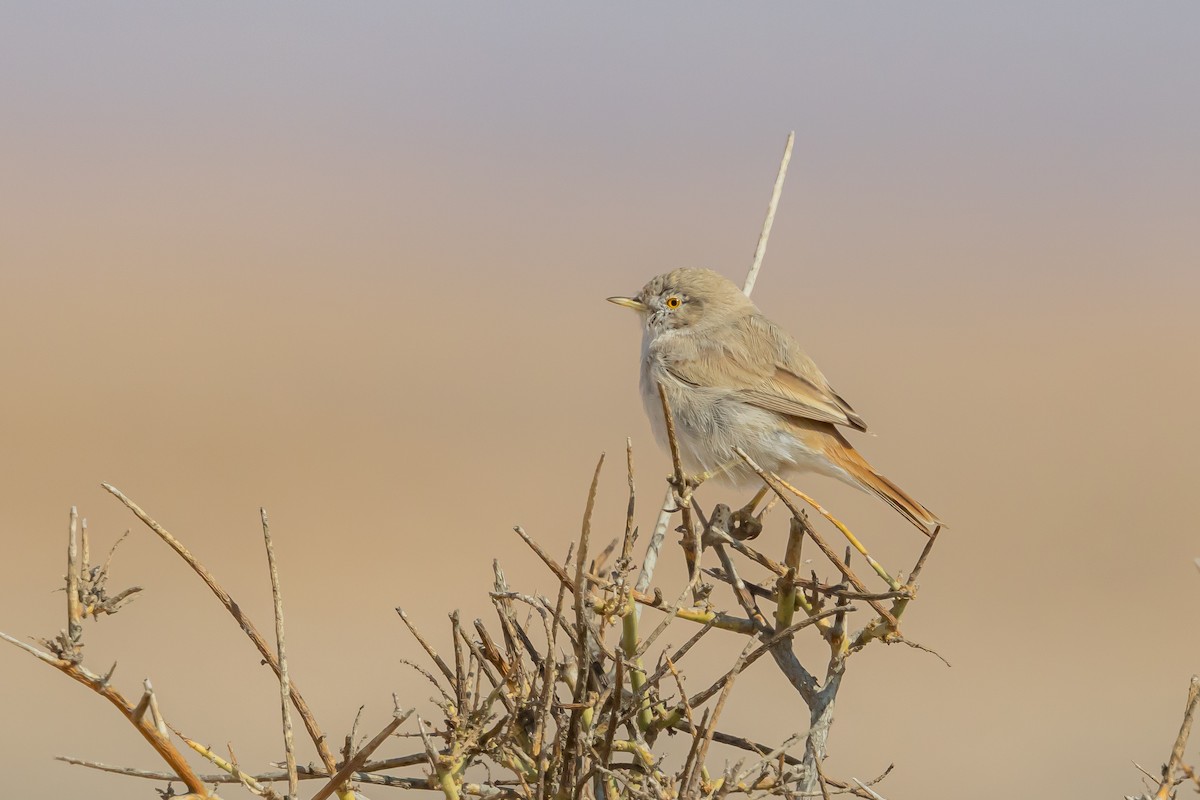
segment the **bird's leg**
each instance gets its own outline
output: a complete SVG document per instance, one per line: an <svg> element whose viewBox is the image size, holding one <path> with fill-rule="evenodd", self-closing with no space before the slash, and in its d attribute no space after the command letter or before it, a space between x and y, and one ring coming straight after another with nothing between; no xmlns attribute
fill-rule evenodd
<svg viewBox="0 0 1200 800"><path fill-rule="evenodd" d="M761 514L756 516L754 512L757 506L769 492L769 487L763 486L746 506L734 512L731 518L731 528L729 532L732 537L743 541L756 538L762 530Z"/></svg>
<svg viewBox="0 0 1200 800"><path fill-rule="evenodd" d="M668 481L675 489L679 494L681 498L690 498L695 491L705 482L714 477L720 471L706 471L692 475L684 475L680 481L675 475L668 476Z"/></svg>

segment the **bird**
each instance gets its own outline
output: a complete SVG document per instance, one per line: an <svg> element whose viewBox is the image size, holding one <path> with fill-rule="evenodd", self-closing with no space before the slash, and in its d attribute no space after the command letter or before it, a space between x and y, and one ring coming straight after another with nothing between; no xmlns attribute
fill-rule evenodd
<svg viewBox="0 0 1200 800"><path fill-rule="evenodd" d="M739 487L758 480L757 475L734 451L738 447L766 471L781 474L810 472L830 476L879 497L928 536L942 524L936 515L876 469L857 451L841 430L868 431L866 422L836 390L790 334L764 315L743 291L726 277L711 269L679 268L652 278L634 297L607 297L611 302L639 312L644 324L641 348L640 393L656 439L667 448L668 434L658 387L662 386L672 413L681 460L701 481L712 476ZM766 493L765 486L743 513L753 509Z"/></svg>

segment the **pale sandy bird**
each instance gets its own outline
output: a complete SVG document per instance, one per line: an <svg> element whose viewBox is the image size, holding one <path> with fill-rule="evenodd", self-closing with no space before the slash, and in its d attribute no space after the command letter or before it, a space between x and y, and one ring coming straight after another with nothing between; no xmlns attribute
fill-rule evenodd
<svg viewBox="0 0 1200 800"><path fill-rule="evenodd" d="M829 475L880 497L928 535L941 522L933 513L873 468L840 432L839 426L866 432L867 424L831 386L814 362L790 335L764 316L738 286L712 270L678 269L654 278L634 297L613 297L608 300L640 312L644 321L640 384L643 401L658 441L667 446L666 428L657 386L663 384L675 421L681 457L689 471L722 477L736 485L759 480L732 450L739 446L764 469L777 473L812 472Z"/></svg>

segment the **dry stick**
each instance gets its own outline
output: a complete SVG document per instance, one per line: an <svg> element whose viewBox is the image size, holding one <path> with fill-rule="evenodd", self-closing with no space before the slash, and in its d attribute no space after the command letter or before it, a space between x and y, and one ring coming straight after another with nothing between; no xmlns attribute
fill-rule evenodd
<svg viewBox="0 0 1200 800"><path fill-rule="evenodd" d="M506 681L512 681L511 670L509 663L500 652L481 619L475 618L473 625L479 636L482 647L482 653L487 659L501 674Z"/></svg>
<svg viewBox="0 0 1200 800"><path fill-rule="evenodd" d="M752 621L717 613L695 609L665 609L656 597L634 590L630 594L638 603L673 613L678 617L702 624L715 620L718 627L725 629L744 633L753 628ZM574 591L574 583L565 570L520 526L515 525L513 529L555 575L563 586ZM585 575L588 581L604 589L617 590L616 585L606 579L589 573Z"/></svg>
<svg viewBox="0 0 1200 800"><path fill-rule="evenodd" d="M765 254L767 243L782 190L794 143L794 131L789 133L769 203L766 216L755 251L753 260L745 281L743 291L746 296L750 296L752 291Z"/></svg>
<svg viewBox="0 0 1200 800"><path fill-rule="evenodd" d="M150 780L163 781L177 780L175 775L168 772L116 766L65 756L55 756L58 761L95 770ZM366 771L372 766L368 764L352 776L354 781L388 787L416 790L432 790L427 778L376 775ZM509 785L463 783L461 794L489 798L519 800L526 796L518 795ZM768 747L739 737L731 737L717 730L713 738L714 742L735 746L757 754L768 752ZM239 779L227 773L214 773L199 776L205 784L229 784L240 783ZM300 780L328 779L330 775L317 768L306 766L299 766ZM244 776L262 783L284 781L288 778L283 771ZM828 784L844 792L867 798L872 797L863 791L831 778L826 778ZM770 789L771 785L763 782L747 789ZM879 781L882 777L865 782L854 780L858 783L868 786ZM428 763L427 754L421 753L418 763ZM784 756L785 763L792 764L795 760L790 756ZM746 793L746 789L734 788L733 792Z"/></svg>
<svg viewBox="0 0 1200 800"><path fill-rule="evenodd" d="M410 710L402 713L396 712L392 720L371 740L331 777L327 783L313 796L311 800L325 800L350 780L351 776L363 765L374 751L385 742L390 735L414 712Z"/></svg>
<svg viewBox="0 0 1200 800"><path fill-rule="evenodd" d="M117 766L66 756L54 756L55 760L71 765L80 766L99 771L158 781L174 781L179 779L175 773L161 771ZM228 773L218 773L198 776L198 780L205 784L230 783L241 783L240 779ZM262 776L246 776L259 781L265 780Z"/></svg>
<svg viewBox="0 0 1200 800"><path fill-rule="evenodd" d="M510 600L497 598L493 594L492 601L500 622L510 660L514 665L519 677L523 677L523 664L517 648L517 635L515 631L515 621L512 617L512 604ZM508 588L504 573L498 560L494 558L492 562L494 592L506 592ZM532 658L537 658L536 654L531 654Z"/></svg>
<svg viewBox="0 0 1200 800"><path fill-rule="evenodd" d="M455 658L455 678L453 684L455 690L457 713L462 714L468 712L468 698L469 690L464 669L461 643L459 639L460 625L460 614L456 608L449 616L452 627L452 640Z"/></svg>
<svg viewBox="0 0 1200 800"><path fill-rule="evenodd" d="M1162 780L1155 795L1155 800L1167 800L1174 781L1174 773L1179 767L1189 737L1198 699L1200 699L1200 676L1193 676L1190 682L1187 702L1181 727L1167 764L1163 767Z"/></svg>
<svg viewBox="0 0 1200 800"><path fill-rule="evenodd" d="M582 704L587 694L589 665L591 660L588 644L588 629L584 599L586 591L584 578L591 530L591 520L593 515L599 480L605 457L602 453L595 468L587 497L576 559L575 577L573 582L574 608L576 619L576 639L577 677L573 701L576 707L572 709L564 752L562 786L571 786L578 776L578 759L583 756L578 752L578 737L583 711Z"/></svg>
<svg viewBox="0 0 1200 800"><path fill-rule="evenodd" d="M555 653L559 628L554 621L561 618L567 583L561 581L552 617L548 617L544 609L540 612L546 629L547 647L542 684L538 721L530 754L537 759L538 773L538 797L547 797L550 788L547 782L550 771L554 765L554 760L558 755L562 738L555 736L550 760L543 756L546 734L552 714L558 676L557 672L558 664ZM574 551L574 542L568 546L567 559L569 561ZM532 542L518 526L516 530L525 538L527 542ZM549 556L543 556L544 562ZM552 559L547 563L553 563Z"/></svg>
<svg viewBox="0 0 1200 800"><path fill-rule="evenodd" d="M465 631L460 628L459 635L470 651L472 657L479 665L475 682L475 691L476 703L479 703L481 676L486 675L496 694L511 716L516 713L516 707L511 696L503 689L507 685L502 676L498 676L493 670L492 665L485 660L485 655L479 645L469 639Z"/></svg>
<svg viewBox="0 0 1200 800"><path fill-rule="evenodd" d="M814 767L823 800L830 800L830 796L826 780L821 767L819 758L812 761L812 766Z"/></svg>
<svg viewBox="0 0 1200 800"><path fill-rule="evenodd" d="M898 619L906 609L913 596L912 592L916 587L916 583L941 531L941 526L937 526L929 536L908 578L907 585L910 591L908 596L895 599L892 604L891 610L894 617ZM882 625L880 619L875 619L870 622L854 635L848 652L854 652L863 648L873 639L884 637L888 632ZM949 665L948 661L931 649L930 652ZM918 649L928 649L918 645ZM899 640L908 643L906 639Z"/></svg>
<svg viewBox="0 0 1200 800"><path fill-rule="evenodd" d="M511 599L493 595L493 601L505 633L506 642L510 647L510 659L516 666L519 679L524 681L525 673L523 660L516 648L517 639L528 654L535 667L541 667L542 658L523 628L517 621L513 609ZM509 590L498 560L493 559L494 589L496 593L503 593Z"/></svg>
<svg viewBox="0 0 1200 800"><path fill-rule="evenodd" d="M711 710L706 709L702 717L700 727L693 729L693 739L685 760L684 766L680 773L680 783L683 790L682 796L689 797L686 792L690 787L692 782L691 777L696 768L695 761L704 733L707 729Z"/></svg>
<svg viewBox="0 0 1200 800"><path fill-rule="evenodd" d="M459 795L457 785L440 760L426 732L424 720L418 717L417 721L419 734L424 745L429 763L447 800L457 800Z"/></svg>
<svg viewBox="0 0 1200 800"><path fill-rule="evenodd" d="M167 781L178 780L172 773L115 766L70 757L56 756L57 761L105 772L152 780ZM360 771L352 776L354 781L389 787L418 790L427 790L431 788L426 777L419 778L376 775ZM507 787L488 784L463 784L462 794L490 798L510 798L516 800L520 797ZM315 767L298 766L301 780L328 779L331 775ZM226 773L200 775L201 780L206 784L239 783L238 779ZM283 771L248 776L258 782L283 781L288 777ZM421 762L426 762L426 755L421 754Z"/></svg>
<svg viewBox="0 0 1200 800"><path fill-rule="evenodd" d="M732 776L735 783L740 783L753 772L765 769L770 769L772 762L779 765L779 773L783 765L801 765L801 761L792 756L788 755L787 751L799 740L801 734L793 734L772 750L768 751L765 746L761 746L756 752L760 757L758 762L744 770L741 769L742 762L738 762ZM718 738L714 737L714 741L722 741Z"/></svg>
<svg viewBox="0 0 1200 800"><path fill-rule="evenodd" d="M229 746L230 759L226 760L214 752L208 747L184 735L178 730L172 727L175 733L191 748L219 768L226 772L249 791L268 800L279 800L279 795L272 789L241 770L236 761L231 746Z"/></svg>
<svg viewBox="0 0 1200 800"><path fill-rule="evenodd" d="M755 604L752 595L739 576L733 563L724 547L724 542L734 541L725 531L729 517L729 509L721 504L714 511L711 522L706 527L706 534L715 534L718 541L713 546L729 579L729 583L739 603L749 618L753 619L761 632L769 629L765 619Z"/></svg>
<svg viewBox="0 0 1200 800"><path fill-rule="evenodd" d="M865 594L845 588L847 584L843 583L835 584L824 583L805 578L794 578L795 587L836 599L857 600L875 599L880 600L913 599L914 591L903 587L896 591L872 592ZM756 597L769 600L774 603L781 603L778 587L772 588L743 579L746 588ZM729 578L722 568L718 567L704 568L703 573L722 582L728 582ZM778 577L782 580L786 580L786 572Z"/></svg>
<svg viewBox="0 0 1200 800"><path fill-rule="evenodd" d="M66 578L67 610L68 622L65 645L70 655L78 659L78 646L82 637L82 610L79 591L80 569L78 558L77 541L78 511L73 505L70 510L69 537L67 558L68 562Z"/></svg>
<svg viewBox="0 0 1200 800"><path fill-rule="evenodd" d="M747 751L760 756L764 753L768 753L772 759L781 759L785 765L798 766L802 765L802 760L785 752L790 747L797 741L797 735L793 735L773 750L767 745L750 740L746 738L725 733L721 731L715 731L713 741ZM684 732L692 732L690 728L683 722L673 727Z"/></svg>
<svg viewBox="0 0 1200 800"><path fill-rule="evenodd" d="M40 660L58 669L69 677L84 685L112 703L164 760L174 773L172 780L180 780L187 786L188 791L202 797L209 797L204 784L171 741L160 733L154 723L143 714L134 715L135 710L121 694L109 686L105 678L94 675L80 665L64 659L57 658L33 646L0 632L0 638L29 653Z"/></svg>
<svg viewBox="0 0 1200 800"><path fill-rule="evenodd" d="M737 600L749 618L754 621L759 632L770 630L765 618L756 606L752 596L738 575L732 561L722 544L716 544L712 546L730 579L729 584L733 590Z"/></svg>
<svg viewBox="0 0 1200 800"><path fill-rule="evenodd" d="M714 612L701 607L682 607L679 603L667 605L659 594L651 596L632 590L629 595L638 603L653 608L667 614L699 624L713 623L720 629L741 633L753 632L755 623L751 620L719 612ZM603 578L589 573L586 577L589 582L602 589L616 591L615 585ZM645 644L638 648L640 653L645 653ZM691 583L682 590L687 591Z"/></svg>
<svg viewBox="0 0 1200 800"><path fill-rule="evenodd" d="M269 526L268 516L265 508L260 508L260 514L272 588L277 654L279 665L279 677L282 726L285 749L285 760L288 777L288 800L295 800L298 796L298 779L296 768L295 749L289 699L290 693L290 684L285 647L285 629L279 576Z"/></svg>
<svg viewBox="0 0 1200 800"><path fill-rule="evenodd" d="M908 583L913 584L919 576L927 559L933 548L942 527L938 525L930 536L909 575Z"/></svg>
<svg viewBox="0 0 1200 800"><path fill-rule="evenodd" d="M157 699L150 680L148 678L143 681L146 697L151 716L151 720L159 734L165 738L169 736L167 727L158 705Z"/></svg>
<svg viewBox="0 0 1200 800"><path fill-rule="evenodd" d="M741 554L772 572L777 576L783 577L788 572L786 567L768 556L757 551L751 546L728 535L724 530L720 530L720 537L722 542L728 545Z"/></svg>
<svg viewBox="0 0 1200 800"><path fill-rule="evenodd" d="M80 546L81 550L80 567L80 575L82 579L87 580L90 578L90 548L88 526L87 518L82 518L80 524Z"/></svg>
<svg viewBox="0 0 1200 800"><path fill-rule="evenodd" d="M745 669L766 653L800 630L836 614L840 611L836 608L826 610L791 625L771 635L763 640L759 647L749 654L741 665L741 669ZM706 701L725 685L731 677L730 673L726 673L706 689L689 698L690 704L694 707ZM844 607L842 611L853 611L854 607Z"/></svg>
<svg viewBox="0 0 1200 800"><path fill-rule="evenodd" d="M689 576L695 588L698 574L697 566L700 555L700 548L697 541L699 537L694 525L690 503L690 490L686 486L678 443L673 415L664 385L660 382L657 386L665 422L674 473L675 489L679 496L679 510L682 517L685 534L683 547Z"/></svg>
<svg viewBox="0 0 1200 800"><path fill-rule="evenodd" d="M782 500L795 517L801 518L801 511L784 492L781 480L773 473L766 473L740 446L733 449ZM838 567L846 579L862 594L869 594L865 586L849 567L845 565L824 540L811 525L805 525L806 531L832 564ZM899 624L897 619L876 600L864 600L894 629L898 629Z"/></svg>
<svg viewBox="0 0 1200 800"><path fill-rule="evenodd" d="M454 674L443 659L438 654L430 644L420 633L410 621L406 613L402 607L396 607L395 610L410 632L438 667L449 683L453 686L456 679Z"/></svg>
<svg viewBox="0 0 1200 800"><path fill-rule="evenodd" d="M566 571L531 537L526 533L522 527L517 525L513 529L555 575L564 586L572 587L572 582Z"/></svg>
<svg viewBox="0 0 1200 800"><path fill-rule="evenodd" d="M644 647L639 644L640 608L633 599L628 582L631 566L632 549L636 530L634 523L636 504L636 488L634 476L632 441L627 438L627 475L629 496L621 556L616 577L616 598L621 611L619 645L621 656L615 659L614 673L615 683L612 706L600 765L606 767L610 764L613 742L621 712L624 688L626 658L630 667L629 681L631 694L640 696L646 684L646 674L641 657ZM665 534L665 523L661 532L656 525L638 581L645 579L647 587L653 571L658 549ZM631 707L637 712L638 719L637 728L644 730L649 724L652 714L649 704L639 703Z"/></svg>
<svg viewBox="0 0 1200 800"><path fill-rule="evenodd" d="M780 484L807 503L834 525L847 539L850 543L864 558L878 575L894 590L900 589L900 585L870 554L858 538L841 522L810 496L793 486L779 477Z"/></svg>
<svg viewBox="0 0 1200 800"><path fill-rule="evenodd" d="M129 535L130 530L126 529L123 533L113 544L109 552L101 569L100 574L105 575L109 573L114 556L117 549Z"/></svg>
<svg viewBox="0 0 1200 800"><path fill-rule="evenodd" d="M684 717L689 724L694 724L694 716L692 707L688 701L687 694L683 684L683 679L681 674L669 656L665 657L665 663L675 681L684 713Z"/></svg>
<svg viewBox="0 0 1200 800"><path fill-rule="evenodd" d="M835 617L831 630L830 637L831 644L835 646L839 652L845 640L846 630L846 617L845 613L839 613ZM848 546L845 551L843 562L848 568L851 562L851 547ZM836 606L840 608L845 606L847 601L842 597L836 598Z"/></svg>
<svg viewBox="0 0 1200 800"><path fill-rule="evenodd" d="M690 649L706 634L714 627L713 623L710 621L678 649L674 653L667 657L668 661L673 662L677 664ZM665 664L658 668L652 676L647 681L647 685L654 686L666 675L668 668Z"/></svg>
<svg viewBox="0 0 1200 800"><path fill-rule="evenodd" d="M605 735L600 761L602 765L606 766L610 763L612 750L619 719L621 718L621 708L624 691L624 658L617 658L614 664L614 684L611 701L612 709L609 715L609 723Z"/></svg>
<svg viewBox="0 0 1200 800"><path fill-rule="evenodd" d="M769 638L775 643L769 649L777 665L811 709L814 700L819 697L818 685L814 676L803 666L790 647L781 646L783 638L777 635ZM760 636L770 633L772 629L754 606L753 602L737 574L733 564L724 551L723 545L714 546L726 571L729 575L739 600L748 613L752 613ZM810 615L806 622L815 621L819 615Z"/></svg>
<svg viewBox="0 0 1200 800"><path fill-rule="evenodd" d="M349 759L353 756L360 721L365 705L360 705L356 713L349 733L346 737L343 750L343 762Z"/></svg>
<svg viewBox="0 0 1200 800"><path fill-rule="evenodd" d="M584 596L586 591L584 578L591 530L591 521L598 489L598 483L605 457L602 453L595 468L587 497L579 544L574 581L574 601L580 650L579 656L581 665L586 658L587 627L585 623L585 613Z"/></svg>
<svg viewBox="0 0 1200 800"><path fill-rule="evenodd" d="M628 569L632 546L635 533L634 523L636 504L636 489L634 477L633 451L631 438L627 438L627 469L628 499L626 520L621 557L622 569Z"/></svg>
<svg viewBox="0 0 1200 800"><path fill-rule="evenodd" d="M643 593L649 590L663 541L672 516L677 509L674 489L668 485L661 509L650 539L638 578L635 585L636 590Z"/></svg>
<svg viewBox="0 0 1200 800"><path fill-rule="evenodd" d="M683 602L688 592L692 589L694 584L690 581L680 592L673 603L667 608L659 608L665 612L664 617L645 639L637 647L638 656L646 653L656 640L667 628L672 621L680 616L680 612L683 607Z"/></svg>
<svg viewBox="0 0 1200 800"><path fill-rule="evenodd" d="M871 800L886 800L884 798L857 778L851 778L851 780L861 788Z"/></svg>
<svg viewBox="0 0 1200 800"><path fill-rule="evenodd" d="M706 624L713 621L716 627L726 630L741 633L753 632L755 623L751 620L733 616L720 612L715 612L699 607L684 608L679 603L667 605L659 594L651 596L632 590L629 595L639 604L654 608L666 614L700 624ZM589 582L602 589L616 591L618 587L601 577L590 573L585 576ZM639 653L645 653L644 643L639 649ZM686 592L693 584L689 583L682 592ZM572 585L567 581L566 586ZM658 633L652 633L653 637Z"/></svg>
<svg viewBox="0 0 1200 800"><path fill-rule="evenodd" d="M851 779L862 788L856 788L848 782L825 776L826 783L844 792L860 797L871 799L872 795L867 793L872 791L869 787L879 784L889 775L896 765L892 763L883 772L874 778L865 782L855 778Z"/></svg>
<svg viewBox="0 0 1200 800"><path fill-rule="evenodd" d="M206 568L194 557L182 543L121 492L109 484L103 482L102 487L115 496L180 556L204 582L217 597L257 648L264 660L278 676L281 670L275 654L249 618ZM336 771L336 762L329 748L324 735L294 681L290 681L289 690L292 703L305 725L323 763L330 773Z"/></svg>
<svg viewBox="0 0 1200 800"><path fill-rule="evenodd" d="M691 778L688 785L689 790L694 787L705 764L708 750L711 744L717 723L736 679L744 667L747 655L753 644L752 640L745 646L728 675L705 731L704 739L699 749ZM691 796L689 791L685 796Z"/></svg>

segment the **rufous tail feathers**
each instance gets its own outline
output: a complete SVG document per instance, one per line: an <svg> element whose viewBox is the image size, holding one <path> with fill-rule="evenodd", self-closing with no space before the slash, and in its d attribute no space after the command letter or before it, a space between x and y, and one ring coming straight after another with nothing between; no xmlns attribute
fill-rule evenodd
<svg viewBox="0 0 1200 800"><path fill-rule="evenodd" d="M848 473L858 485L882 499L927 535L931 535L942 523L940 519L889 479L875 471L867 461L847 442L843 438L841 447L835 446L827 448L826 453L832 461Z"/></svg>

